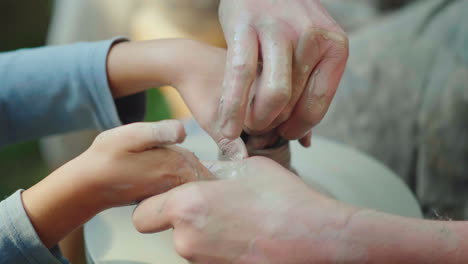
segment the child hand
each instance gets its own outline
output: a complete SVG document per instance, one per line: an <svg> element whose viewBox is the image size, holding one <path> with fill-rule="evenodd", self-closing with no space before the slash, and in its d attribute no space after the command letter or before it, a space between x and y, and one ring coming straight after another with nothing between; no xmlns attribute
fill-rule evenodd
<svg viewBox="0 0 468 264"><path fill-rule="evenodd" d="M171 145L183 142L186 135L182 124L174 119L153 123L137 123L110 130L100 134L89 149L73 161L76 171L81 167L85 170L84 175L98 192L97 197L107 207L127 205L136 201L140 201L152 195L164 192L174 187L190 181L205 179L210 174L206 169L191 152L179 147Z"/></svg>
<svg viewBox="0 0 468 264"><path fill-rule="evenodd" d="M161 193L186 182L209 178L210 173L206 169L193 154L181 148L170 145L182 142L186 136L181 122L171 120L154 123L137 123L120 127L101 133L86 152L63 166L35 186L23 192L22 196L25 209L40 238L46 246L53 246L68 233L101 211L111 207L131 204L136 201L140 201L150 196Z"/></svg>

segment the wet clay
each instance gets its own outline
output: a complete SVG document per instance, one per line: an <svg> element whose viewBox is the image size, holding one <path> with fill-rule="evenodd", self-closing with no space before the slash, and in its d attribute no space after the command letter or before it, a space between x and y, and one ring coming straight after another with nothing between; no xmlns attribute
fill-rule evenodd
<svg viewBox="0 0 468 264"><path fill-rule="evenodd" d="M293 172L295 172L291 165L291 154L289 145L289 141L279 137L275 130L274 131L260 135L250 135L244 132L241 137L246 145L247 151L249 156L261 156L269 158L275 161L284 167Z"/></svg>

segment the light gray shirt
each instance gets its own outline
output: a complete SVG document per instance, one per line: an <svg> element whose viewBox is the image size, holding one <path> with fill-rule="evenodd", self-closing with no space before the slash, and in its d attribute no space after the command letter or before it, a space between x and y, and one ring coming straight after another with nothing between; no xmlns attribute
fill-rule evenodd
<svg viewBox="0 0 468 264"><path fill-rule="evenodd" d="M92 43L79 43L71 45L18 50L13 52L0 53L0 147L16 142L58 133L84 129L98 129L103 130L143 119L145 107L145 94L141 93L114 101L109 89L106 66L108 52L113 43L123 39L116 39ZM13 263L69 263L62 256L57 246L49 250L44 246L35 231L23 207L20 189L11 196L0 202L0 264Z"/></svg>

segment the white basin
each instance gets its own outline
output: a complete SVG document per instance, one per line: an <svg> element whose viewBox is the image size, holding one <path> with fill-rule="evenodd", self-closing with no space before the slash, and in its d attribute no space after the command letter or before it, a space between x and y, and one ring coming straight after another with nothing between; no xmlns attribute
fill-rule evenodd
<svg viewBox="0 0 468 264"><path fill-rule="evenodd" d="M292 143L292 165L307 184L319 185L338 200L363 207L371 208L390 213L404 216L421 218L421 213L418 203L410 191L399 178L388 169L373 159L351 148L314 136L312 148L306 150L300 146L296 142ZM144 235L137 232L132 226L131 219L133 208L129 206L107 210L98 215L85 225L85 241L89 263L117 263L140 264L144 263L161 264L183 264L188 263L177 255L172 245L172 230L156 234ZM215 160L217 156L217 147L205 133L198 133L193 136L189 136L183 146L194 152L201 160Z"/></svg>

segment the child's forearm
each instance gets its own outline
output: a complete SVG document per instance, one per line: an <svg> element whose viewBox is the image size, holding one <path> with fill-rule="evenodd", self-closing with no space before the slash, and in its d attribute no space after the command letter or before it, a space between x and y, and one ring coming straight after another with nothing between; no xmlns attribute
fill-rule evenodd
<svg viewBox="0 0 468 264"><path fill-rule="evenodd" d="M357 254L361 254L362 263L450 263L465 263L468 258L468 224L463 222L434 221L405 218L368 210L363 210L352 217L349 222L345 233L346 240L350 250Z"/></svg>
<svg viewBox="0 0 468 264"><path fill-rule="evenodd" d="M194 51L192 46L197 45L194 41L182 39L167 39L163 40L159 40L136 42L125 42L117 44L112 48L109 54L107 63L108 77L113 96L117 98L132 94L137 93L150 88L165 85L171 85L175 86L180 78L186 73L187 66L191 64L195 58L193 55Z"/></svg>
<svg viewBox="0 0 468 264"><path fill-rule="evenodd" d="M101 203L96 198L96 194L97 190L93 189L86 177L84 177L85 171L70 170L68 165L65 166L56 171L37 184L22 193L23 204L28 216L38 235L41 240L46 247L50 248L57 244L61 239L76 228L83 224L97 213L103 209Z"/></svg>
<svg viewBox="0 0 468 264"><path fill-rule="evenodd" d="M217 49L207 49L204 45L194 41L177 39L137 42L124 42L116 44L111 48L107 58L107 71L110 88L114 98L118 98L143 91L147 89L161 85L170 85L177 86L180 82L194 76L218 76L218 70L213 73L214 69L220 69L220 65L224 64L224 54L212 55L221 51ZM25 209L37 233L44 244L49 248L54 245L70 232L104 209L114 205L99 201L98 197L103 196L98 187L92 185L93 180L89 180L91 172L84 166L80 166L75 159L62 167L31 188L23 192L22 197ZM209 63L200 63L208 56L214 61ZM164 172L163 167L158 167L159 171ZM99 176L94 175L94 179L99 179Z"/></svg>

